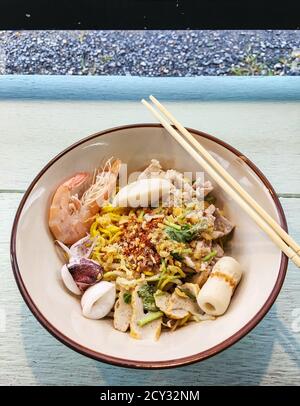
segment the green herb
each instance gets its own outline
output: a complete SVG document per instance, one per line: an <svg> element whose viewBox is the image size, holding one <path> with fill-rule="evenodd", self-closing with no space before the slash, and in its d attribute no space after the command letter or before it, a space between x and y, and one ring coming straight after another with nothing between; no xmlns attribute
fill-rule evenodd
<svg viewBox="0 0 300 406"><path fill-rule="evenodd" d="M177 252L171 252L172 257L176 260L180 261L183 260L183 256L181 255Z"/></svg>
<svg viewBox="0 0 300 406"><path fill-rule="evenodd" d="M209 203L210 204L215 204L217 199L216 198L215 196L209 194L209 195L205 197L205 201Z"/></svg>
<svg viewBox="0 0 300 406"><path fill-rule="evenodd" d="M163 316L163 312L159 311L155 311L157 312L149 312L146 316L139 320L138 321L137 323L139 327L142 327L151 322Z"/></svg>
<svg viewBox="0 0 300 406"><path fill-rule="evenodd" d="M176 230L176 229L170 227L166 227L165 231L170 238L178 242L183 242L183 243L192 241L194 239L203 231L207 229L208 227L207 221L203 219L202 221L194 225L186 224L183 225L180 230Z"/></svg>
<svg viewBox="0 0 300 406"><path fill-rule="evenodd" d="M214 257L216 256L217 252L218 251L214 250L211 252L202 259L202 260L206 262L207 261L208 261Z"/></svg>
<svg viewBox="0 0 300 406"><path fill-rule="evenodd" d="M146 311L150 311L154 312L158 310L156 306L154 297L155 287L146 283L139 288L138 292L138 296L142 299L144 308Z"/></svg>
<svg viewBox="0 0 300 406"><path fill-rule="evenodd" d="M126 293L123 294L123 299L126 304L130 304L131 302L132 296L131 294L126 292Z"/></svg>

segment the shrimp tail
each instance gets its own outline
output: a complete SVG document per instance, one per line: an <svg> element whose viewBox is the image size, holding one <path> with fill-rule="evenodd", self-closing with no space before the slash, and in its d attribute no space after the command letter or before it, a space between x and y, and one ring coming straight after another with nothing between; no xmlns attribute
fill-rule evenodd
<svg viewBox="0 0 300 406"><path fill-rule="evenodd" d="M96 175L95 180L91 187L86 191L82 197L82 204L85 206L89 206L92 210L93 214L98 211L101 206L109 199L116 189L116 185L117 179L121 166L121 159L116 159L112 164L110 158L105 164L102 170Z"/></svg>
<svg viewBox="0 0 300 406"><path fill-rule="evenodd" d="M111 159L106 162L103 169L93 178L88 172L81 172L77 173L59 186L54 194L49 212L49 228L56 239L65 244L71 245L82 238L88 233L95 214L99 212L100 208L110 197L115 189L118 175L121 165L121 161L117 158L111 165Z"/></svg>

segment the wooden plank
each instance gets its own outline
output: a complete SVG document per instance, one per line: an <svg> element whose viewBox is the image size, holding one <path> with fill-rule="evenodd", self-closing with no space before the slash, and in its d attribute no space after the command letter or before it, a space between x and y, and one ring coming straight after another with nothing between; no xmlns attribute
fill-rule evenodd
<svg viewBox="0 0 300 406"><path fill-rule="evenodd" d="M91 102L35 101L0 101L0 137L1 141L0 180L0 189L25 189L36 174L53 156L72 143L92 133L123 124L153 121L152 115L138 102ZM275 102L169 102L165 104L185 125L213 134L234 146L255 162L270 180L278 193L300 193L300 177L298 176L300 168L300 139L299 135L300 123L300 103L294 102L279 103Z"/></svg>
<svg viewBox="0 0 300 406"><path fill-rule="evenodd" d="M217 385L299 385L300 347L300 333L293 332L293 319L292 310L300 307L300 285L299 270L291 264L282 290L273 308L259 325L241 341L226 351L206 361L179 369L159 371L146 371L126 370L94 361L80 355L61 344L39 325L27 308L18 291L10 268L9 255L9 237L13 216L22 194L0 193L1 230L0 237L0 305L0 313L6 312L6 332L0 332L0 346L3 350L0 359L0 385L15 385L108 385ZM300 198L281 199L287 216L291 235L300 241L300 219L298 215Z"/></svg>
<svg viewBox="0 0 300 406"><path fill-rule="evenodd" d="M228 76L224 77L210 76L186 77L159 77L115 76L77 76L68 75L64 76L46 75L1 75L0 80L0 99L11 99L86 100L137 100L154 93L158 98L170 100L224 100L228 101L237 100L247 101L252 100L300 100L300 78L288 76L258 77L242 77Z"/></svg>

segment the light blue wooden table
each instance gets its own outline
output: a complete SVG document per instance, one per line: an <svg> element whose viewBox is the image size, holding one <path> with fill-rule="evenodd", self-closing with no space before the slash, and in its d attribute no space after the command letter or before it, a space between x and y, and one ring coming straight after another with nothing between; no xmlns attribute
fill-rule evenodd
<svg viewBox="0 0 300 406"><path fill-rule="evenodd" d="M174 370L152 371L131 370L114 367L83 357L61 344L40 326L26 307L15 284L10 265L9 250L10 229L15 211L24 191L36 173L58 152L75 141L89 134L110 127L129 123L153 121L151 117L138 100L152 93L164 100L185 125L213 134L234 146L255 162L270 180L278 193L286 214L291 235L300 242L300 79L295 77L255 78L187 78L171 79L72 77L0 77L0 300L0 384L17 385L23 384L36 385L123 385L160 385L232 385L243 384L256 385L287 384L296 385L300 383L300 270L290 265L285 283L275 304L261 323L247 336L228 350L203 362Z"/></svg>

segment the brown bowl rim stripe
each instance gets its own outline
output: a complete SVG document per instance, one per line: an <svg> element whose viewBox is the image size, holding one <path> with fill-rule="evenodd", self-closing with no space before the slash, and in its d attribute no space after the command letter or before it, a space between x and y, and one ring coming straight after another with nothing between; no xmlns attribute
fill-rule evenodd
<svg viewBox="0 0 300 406"><path fill-rule="evenodd" d="M25 193L20 203L15 216L11 233L10 250L12 268L17 285L24 300L32 313L41 324L57 339L72 349L88 357L113 365L131 368L158 369L168 368L182 366L194 363L208 358L226 349L241 339L255 327L263 318L269 310L276 299L280 291L286 275L288 263L288 259L286 255L282 253L279 271L276 282L272 291L265 303L252 319L233 335L224 341L209 349L193 355L174 360L156 361L143 361L123 359L118 357L111 356L97 352L85 347L66 336L53 326L40 311L33 301L24 284L18 265L16 251L16 237L18 224L21 213L25 203L30 193L37 182L48 169L57 161L68 152L86 142L100 136L125 129L150 127L155 128L163 128L160 124L150 123L139 123L120 126L101 131L84 138L73 144L54 157L38 174L31 183ZM190 132L215 142L232 152L244 161L257 175L267 188L275 204L280 220L280 224L285 231L288 231L287 224L283 209L274 189L263 173L243 154L225 142L213 136L194 129L188 128Z"/></svg>

